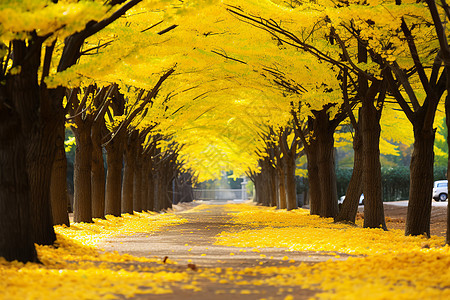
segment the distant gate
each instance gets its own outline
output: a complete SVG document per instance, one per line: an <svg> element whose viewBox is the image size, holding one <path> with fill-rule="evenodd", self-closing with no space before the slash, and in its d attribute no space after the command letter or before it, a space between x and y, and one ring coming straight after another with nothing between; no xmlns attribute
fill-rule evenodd
<svg viewBox="0 0 450 300"><path fill-rule="evenodd" d="M193 190L194 194L194 199L197 200L247 200L247 196L246 189L195 189Z"/></svg>

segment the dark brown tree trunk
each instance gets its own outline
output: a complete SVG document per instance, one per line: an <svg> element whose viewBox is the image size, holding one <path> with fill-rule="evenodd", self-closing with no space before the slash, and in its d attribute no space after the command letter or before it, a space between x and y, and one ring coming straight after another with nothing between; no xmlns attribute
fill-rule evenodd
<svg viewBox="0 0 450 300"><path fill-rule="evenodd" d="M311 215L320 215L321 207L321 193L319 171L319 167L317 161L318 159L316 151L310 151L306 151L306 155L308 162L308 189L309 207L309 211Z"/></svg>
<svg viewBox="0 0 450 300"><path fill-rule="evenodd" d="M105 215L121 216L121 197L122 177L123 155L123 149L124 145L123 143L124 135L125 131L122 131L115 135L113 139L109 141L105 148L107 152L107 170L106 187L105 210Z"/></svg>
<svg viewBox="0 0 450 300"><path fill-rule="evenodd" d="M315 215L320 215L321 209L321 190L319 173L318 162L318 149L316 141L310 141L310 145L306 148L308 176L308 183L310 210L310 214Z"/></svg>
<svg viewBox="0 0 450 300"><path fill-rule="evenodd" d="M277 196L278 198L277 191L277 180L276 182L277 175L276 170L272 165L269 159L266 161L268 173L267 192L269 196L268 200L269 200L268 206L273 207L277 205Z"/></svg>
<svg viewBox="0 0 450 300"><path fill-rule="evenodd" d="M355 128L353 143L354 155L354 163L352 175L346 192L345 199L340 210L338 215L335 219L335 222L348 222L355 223L359 202L360 196L363 191L362 181L363 163L363 152L362 137L359 129Z"/></svg>
<svg viewBox="0 0 450 300"><path fill-rule="evenodd" d="M361 110L362 133L363 145L363 171L362 175L364 195L364 228L380 228L387 229L384 216L384 210L382 198L381 175L380 153L379 146L380 135L381 129L380 124L381 112L374 105L375 92L379 90L377 86L381 85L375 81L369 89L368 96L364 98Z"/></svg>
<svg viewBox="0 0 450 300"><path fill-rule="evenodd" d="M167 163L164 163L162 166L160 165L157 171L156 183L156 187L157 191L154 201L155 200L157 210L155 211L162 211L166 209L171 207L171 204L169 199L168 192L169 180L167 172L170 172Z"/></svg>
<svg viewBox="0 0 450 300"><path fill-rule="evenodd" d="M64 114L61 119L60 108L52 107L48 92L45 86L40 87L38 83L38 70L40 65L42 44L36 43L35 39L30 39L27 45L24 41L13 41L13 50L14 63L20 64L22 70L19 74L8 77L7 84L8 92L22 123L22 131L25 135L27 168L29 184L31 189L31 201L30 205L31 213L32 235L35 243L42 245L52 245L57 238L54 231L50 195L51 173L56 150L56 139L58 126L63 126ZM40 49L36 51L32 49Z"/></svg>
<svg viewBox="0 0 450 300"><path fill-rule="evenodd" d="M298 208L296 186L295 170L296 166L295 157L295 151L293 156L292 153L286 154L282 157L285 163L285 172L284 176L286 181L286 198L287 210L290 210Z"/></svg>
<svg viewBox="0 0 450 300"><path fill-rule="evenodd" d="M134 174L134 191L133 208L134 210L139 212L144 210L144 199L146 199L146 196L144 192L144 188L147 183L145 176L142 158L142 155L138 155L138 157L135 163Z"/></svg>
<svg viewBox="0 0 450 300"><path fill-rule="evenodd" d="M154 196L153 200L154 200L153 206L153 210L157 212L161 211L161 203L160 199L161 187L159 171L155 170L155 173L153 177L154 187Z"/></svg>
<svg viewBox="0 0 450 300"><path fill-rule="evenodd" d="M447 127L447 141L448 149L450 149L450 96L450 90L448 87L447 92L448 90L445 102L446 123ZM446 240L446 244L450 246L450 205L447 205L447 225ZM449 154L447 161L447 180L449 180L450 170L450 156ZM447 73L450 73L450 67L447 67L446 70ZM449 192L449 188L448 186L447 195L450 195ZM446 77L450 79L450 76ZM450 204L450 200L446 200L449 202Z"/></svg>
<svg viewBox="0 0 450 300"><path fill-rule="evenodd" d="M414 137L414 149L411 157L410 170L410 184L409 199L405 231L405 235L420 235L424 234L430 237L430 226L431 208L433 180L434 146L435 133L432 127L428 128L424 128L423 124L424 116L419 114L413 123Z"/></svg>
<svg viewBox="0 0 450 300"><path fill-rule="evenodd" d="M52 176L50 188L50 197L52 204L53 225L63 225L70 226L68 210L69 202L69 196L67 192L67 163L66 152L64 148L65 128L63 127L58 129L58 136L56 142L56 153L55 160L53 163Z"/></svg>
<svg viewBox="0 0 450 300"><path fill-rule="evenodd" d="M1 103L5 101L12 105L8 100L6 95L0 92L0 204L0 256L9 261L17 260L23 262L37 262L37 256L31 229L30 214L30 204L31 198L27 175L25 146L21 128L19 116Z"/></svg>
<svg viewBox="0 0 450 300"><path fill-rule="evenodd" d="M146 203L146 209L149 211L155 211L154 205L155 199L155 186L153 172L152 163L150 155L149 155L145 157L144 156L145 166L144 164L145 167L143 171L142 176L144 176L147 181L147 190L148 188Z"/></svg>
<svg viewBox="0 0 450 300"><path fill-rule="evenodd" d="M173 207L173 179L170 179L166 180L166 191L167 189L165 207L167 209L172 209Z"/></svg>
<svg viewBox="0 0 450 300"><path fill-rule="evenodd" d="M137 166L136 162L136 158L138 149L138 131L135 130L128 135L124 153L124 168L123 172L122 195L122 213L126 213L133 214L133 206L135 211L141 211L143 207L134 207L134 194L135 170Z"/></svg>
<svg viewBox="0 0 450 300"><path fill-rule="evenodd" d="M337 189L335 168L334 143L334 127L330 126L330 122L327 114L325 110L322 110L316 113L315 127L314 128L317 132L318 156L318 175L320 180L321 192L321 202L320 217L334 217L338 214L337 193Z"/></svg>
<svg viewBox="0 0 450 300"><path fill-rule="evenodd" d="M284 175L284 170L282 161L278 161L278 164L276 168L276 177L275 177L277 185L277 209L286 209L286 190L285 183L286 183Z"/></svg>
<svg viewBox="0 0 450 300"><path fill-rule="evenodd" d="M103 124L100 122L94 122L91 131L91 137L93 150L92 153L91 179L92 217L97 218L105 218L105 183L106 179L102 147L102 128Z"/></svg>
<svg viewBox="0 0 450 300"><path fill-rule="evenodd" d="M254 200L256 203L262 205L262 197L263 197L261 193L263 188L262 183L261 177L261 173L257 173L259 174L255 174L251 177L254 184L255 189Z"/></svg>
<svg viewBox="0 0 450 300"><path fill-rule="evenodd" d="M51 173L55 154L55 142L53 139L54 135L43 129L38 132L34 132L28 139L27 156L27 163L31 193L31 218L33 226L32 230L35 242L40 245L52 245L56 239L56 236L53 227L53 220L50 196Z"/></svg>
<svg viewBox="0 0 450 300"><path fill-rule="evenodd" d="M142 211L147 211L152 209L148 208L150 207L149 200L149 177L147 171L147 166L145 166L146 162L143 162L143 166L142 166L140 171L141 175L140 174L141 182L141 190L140 188L141 198L140 200Z"/></svg>
<svg viewBox="0 0 450 300"><path fill-rule="evenodd" d="M68 214L68 206L67 175L67 160L64 146L65 134L65 128L61 127L59 130L57 140L57 150L52 170L51 183L51 201L53 220L54 225L63 225L70 226Z"/></svg>
<svg viewBox="0 0 450 300"><path fill-rule="evenodd" d="M277 194L278 188L277 179L277 171L272 165L270 158L266 157L258 161L261 169L259 173L255 175L255 185L256 195L258 203L264 206L277 206Z"/></svg>
<svg viewBox="0 0 450 300"><path fill-rule="evenodd" d="M74 222L92 222L91 183L92 148L91 133L91 126L83 126L74 129L74 132L76 140L76 144L74 168Z"/></svg>
<svg viewBox="0 0 450 300"><path fill-rule="evenodd" d="M35 243L46 245L52 245L56 238L53 228L53 223L50 196L51 173L55 151L56 129L59 119L51 117L52 107L50 107L47 95L40 91L46 91L45 87L40 88L38 82L38 72L40 64L42 43L31 37L27 42L16 40L12 42L12 50L11 57L13 61L13 67L20 67L21 71L14 75L9 74L3 79L6 85L2 84L0 109L4 110L6 126L11 126L16 119L21 123L17 128L22 130L14 133L19 135L23 133L26 152L26 162L31 201L27 204L30 210L31 228L31 236ZM15 154L11 152L11 159ZM15 118L10 120L7 118Z"/></svg>

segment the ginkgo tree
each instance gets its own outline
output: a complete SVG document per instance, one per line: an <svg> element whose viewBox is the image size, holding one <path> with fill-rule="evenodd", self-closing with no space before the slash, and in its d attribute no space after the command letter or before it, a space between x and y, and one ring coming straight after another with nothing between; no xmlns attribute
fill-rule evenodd
<svg viewBox="0 0 450 300"><path fill-rule="evenodd" d="M296 3L297 8L287 7L282 4L268 1L263 5L251 6L250 2L240 6L230 6L229 10L244 20L269 32L281 42L311 53L321 60L329 63L347 72L345 76L357 76L356 80L349 77L352 83L357 85L357 96L363 99L362 121L367 122L372 118L371 122L363 126L364 169L363 176L367 210L375 212L376 223L382 221L381 189L380 180L372 181L374 174L380 179L379 162L378 138L364 135L380 132L379 119L381 106L374 107L372 103L376 97L382 101L387 91L394 96L413 124L416 144L411 167L411 180L410 201L406 234L429 234L429 213L431 205L430 197L432 182L432 152L434 137L432 127L437 104L442 93L443 76L439 76L439 65L435 65L429 84L423 65L432 65L433 58L429 55L437 46L428 33L430 25L428 12L422 3L409 2L385 4L381 6L378 2L360 3L330 3L326 1L322 3ZM414 94L412 86L417 83L408 78L419 79L423 86L418 89L426 92L423 102L419 102L419 96ZM409 96L411 103L404 102L402 93ZM403 91L396 90L400 84ZM299 30L295 27L300 25L303 29ZM421 53L417 52L419 42ZM423 63L418 59L422 54ZM422 184L425 177L427 184Z"/></svg>
<svg viewBox="0 0 450 300"><path fill-rule="evenodd" d="M48 88L44 80L51 73L53 56L59 56L55 66L58 72L63 71L75 63L79 57L81 45L86 38L104 28L125 13L128 9L137 4L139 0L129 1L65 1L56 3L49 1L3 1L0 5L1 24L0 33L2 42L1 107L3 117L1 121L2 133L1 144L10 144L9 148L5 148L2 155L2 163L9 172L1 172L6 176L1 185L11 186L13 190L20 190L24 193L9 195L2 189L0 202L12 212L2 211L2 220L10 220L4 224L1 255L9 259L17 259L23 261L35 260L34 242L41 244L52 244L55 239L50 201L50 184L57 129L64 126L64 116L61 104L65 93L64 87ZM65 44L61 53L54 53L58 42ZM4 129L18 133L12 138L7 135ZM10 199L17 199L12 205L7 205ZM25 212L18 217L14 210ZM33 211L28 215L29 207ZM16 249L22 249L19 254ZM22 153L20 157L15 154Z"/></svg>
<svg viewBox="0 0 450 300"><path fill-rule="evenodd" d="M19 176L13 176L11 172L4 181L6 186L12 186L14 190L20 190L24 193L11 195L3 189L1 199L2 203L11 198L17 199L8 209L26 212L6 222L2 232L5 236L1 254L9 259L18 259L24 261L35 259L33 242L41 244L51 244L55 241L50 201L50 180L58 129L64 127L64 112L62 104L65 93L65 86L70 86L70 79L51 85L46 78L55 72L61 74L76 63L83 53L82 48L86 39L100 31L120 17L142 0L119 1L46 1L4 1L0 4L2 51L2 94L1 109L4 116L1 122L2 128L7 129L0 139L10 146L3 151L2 160L6 170L15 170ZM198 2L173 6L171 1L149 2L142 9L156 10L172 8L176 11L194 9ZM12 216L17 214L4 211L5 217L1 220L9 220L7 216ZM14 138L5 132L20 132ZM28 206L31 205L32 214L28 216ZM14 252L17 248L24 249L21 253ZM12 228L24 231L18 234ZM10 243L11 239L21 245ZM22 153L20 158L16 153ZM22 161L27 161L25 167ZM28 222L31 217L31 227Z"/></svg>

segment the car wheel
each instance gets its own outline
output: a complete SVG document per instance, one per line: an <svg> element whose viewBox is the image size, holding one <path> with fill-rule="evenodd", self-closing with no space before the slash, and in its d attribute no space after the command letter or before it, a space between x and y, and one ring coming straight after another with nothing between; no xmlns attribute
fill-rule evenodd
<svg viewBox="0 0 450 300"><path fill-rule="evenodd" d="M439 200L442 201L446 201L448 197L447 194L443 193L442 192L439 196Z"/></svg>

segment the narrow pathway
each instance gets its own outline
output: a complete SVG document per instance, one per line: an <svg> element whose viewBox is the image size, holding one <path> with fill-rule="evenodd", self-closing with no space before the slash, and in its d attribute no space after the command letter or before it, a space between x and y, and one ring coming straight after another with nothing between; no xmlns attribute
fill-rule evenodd
<svg viewBox="0 0 450 300"><path fill-rule="evenodd" d="M122 254L126 253L131 255L163 259L167 256L169 260L176 262L179 268L188 268L188 265L197 269L208 268L233 268L233 270L241 270L247 267L264 266L287 266L304 262L312 263L329 260L344 260L349 256L344 254L337 258L334 253L326 253L290 251L278 248L264 248L260 249L233 247L214 245L217 235L224 231L228 232L237 231L247 228L246 225L233 223L232 218L224 205L208 205L202 210L195 209L179 211L174 213L189 221L183 224L165 227L161 231L151 234L142 233L131 236L120 236L105 240L99 247L109 251L117 251ZM235 299L282 299L295 289L295 299L307 299L315 294L312 290L300 290L297 286L284 290L269 286L257 286L260 292L256 294L244 295L239 292L250 287L241 285L237 286L232 283L224 286L205 281L201 292L174 291L175 294L143 296L136 298L141 299L182 299L229 299L231 293ZM216 289L220 289L222 293L218 294Z"/></svg>
<svg viewBox="0 0 450 300"><path fill-rule="evenodd" d="M127 253L135 256L168 258L180 264L194 263L202 267L215 267L221 264L234 267L243 267L259 265L288 265L293 263L282 259L286 256L296 262L316 262L325 261L331 258L335 259L335 253L290 251L280 248L264 248L257 251L253 248L246 248L215 245L216 236L222 232L231 232L249 228L245 225L232 222L230 214L222 204L227 202L217 202L202 210L187 210L174 213L189 221L184 224L169 226L158 232L151 234L139 233L133 236L115 237L105 240L101 247L107 251L117 251L121 253ZM340 260L346 259L347 255L341 254Z"/></svg>

